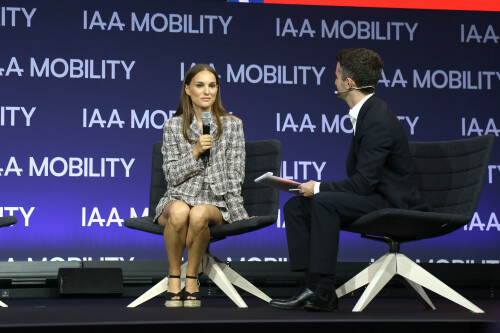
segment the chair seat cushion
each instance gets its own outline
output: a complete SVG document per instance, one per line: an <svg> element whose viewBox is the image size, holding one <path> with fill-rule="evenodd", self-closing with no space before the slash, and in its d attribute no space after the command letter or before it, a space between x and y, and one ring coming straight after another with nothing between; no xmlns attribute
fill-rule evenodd
<svg viewBox="0 0 500 333"><path fill-rule="evenodd" d="M268 226L276 222L277 216L270 215L268 216L256 216L248 219L236 221L232 223L223 225L210 227L210 231L211 237L216 238L223 238L227 236L232 236L242 234L260 229Z"/></svg>
<svg viewBox="0 0 500 333"><path fill-rule="evenodd" d="M361 217L350 224L342 226L342 230L352 232L368 235L386 237L399 242L403 242L440 236L451 232L458 229L466 224L470 221L470 217L455 214L415 211L391 208L387 208L372 212Z"/></svg>
<svg viewBox="0 0 500 333"><path fill-rule="evenodd" d="M17 218L13 216L6 216L4 217L0 217L0 227L4 227L12 225L16 223L17 223Z"/></svg>
<svg viewBox="0 0 500 333"><path fill-rule="evenodd" d="M268 226L276 222L278 216L258 216L243 220L232 222L234 223L210 227L210 233L212 238L222 238L241 234L260 229ZM163 235L163 231L164 227L154 223L152 217L138 217L126 219L124 223L126 227L160 235Z"/></svg>
<svg viewBox="0 0 500 333"><path fill-rule="evenodd" d="M129 218L124 221L124 225L129 228L143 231L155 234L162 235L163 235L163 233L164 227L159 225L155 223L153 223L153 217L141 217Z"/></svg>

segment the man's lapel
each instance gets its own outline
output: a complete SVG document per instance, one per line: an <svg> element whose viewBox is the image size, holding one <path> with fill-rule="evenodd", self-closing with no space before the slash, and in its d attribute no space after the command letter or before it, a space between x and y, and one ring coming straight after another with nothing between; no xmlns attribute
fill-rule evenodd
<svg viewBox="0 0 500 333"><path fill-rule="evenodd" d="M360 124L362 123L368 112L368 111L375 102L377 98L376 95L373 95L369 98L368 98L362 106L358 115L358 117L356 121L356 133L358 133L358 129L360 128Z"/></svg>
<svg viewBox="0 0 500 333"><path fill-rule="evenodd" d="M366 100L366 101L361 108L358 114L358 118L356 120L356 125L355 134L353 134L351 142L351 146L349 152L346 163L346 171L349 177L355 172L355 167L357 159L358 149L358 139L361 135L359 130L363 121L366 116L368 111L376 100L375 94Z"/></svg>

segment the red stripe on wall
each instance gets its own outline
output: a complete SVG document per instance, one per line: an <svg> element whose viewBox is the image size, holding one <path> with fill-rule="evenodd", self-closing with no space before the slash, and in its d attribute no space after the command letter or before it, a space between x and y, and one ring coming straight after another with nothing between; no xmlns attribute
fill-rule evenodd
<svg viewBox="0 0 500 333"><path fill-rule="evenodd" d="M415 0L411 1L409 0L264 0L265 3L276 4L316 5L331 6L365 7L390 8L421 9L456 10L487 11L500 11L500 0Z"/></svg>

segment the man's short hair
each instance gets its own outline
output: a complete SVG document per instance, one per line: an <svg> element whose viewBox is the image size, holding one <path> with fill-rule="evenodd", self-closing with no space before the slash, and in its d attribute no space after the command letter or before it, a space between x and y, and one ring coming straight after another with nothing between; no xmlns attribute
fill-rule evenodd
<svg viewBox="0 0 500 333"><path fill-rule="evenodd" d="M361 48L357 49L343 49L337 54L336 58L340 65L340 70L339 70L342 80L345 80L348 76L356 83L357 87L368 86L376 87L377 84L381 76L381 72L384 64L380 56L372 50ZM359 90L365 93L369 93L374 92L375 89L369 88Z"/></svg>

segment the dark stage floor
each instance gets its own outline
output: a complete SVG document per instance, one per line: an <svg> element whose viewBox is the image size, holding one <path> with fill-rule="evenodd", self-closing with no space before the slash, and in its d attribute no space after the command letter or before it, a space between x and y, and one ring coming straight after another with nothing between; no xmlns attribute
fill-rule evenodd
<svg viewBox="0 0 500 333"><path fill-rule="evenodd" d="M322 332L332 332L339 329L345 332L438 332L442 333L479 332L489 333L500 332L500 299L487 299L471 300L478 306L485 310L486 314L475 314L447 300L441 299L433 299L437 311L425 311L416 299L392 299L384 298L376 299L361 313L350 312L357 299L351 298L341 299L340 310L332 313L313 313L300 310L296 311L275 309L259 299L251 298L244 299L250 307L243 309L238 308L227 298L204 298L203 308L193 309L165 309L162 298L155 298L136 308L125 308L132 299L124 298L62 298L40 299L2 299L9 307L0 309L0 332L64 332L68 333L106 331L135 332L142 330L149 332L165 332L180 329L184 332L232 332L261 330L261 332L301 332L315 330Z"/></svg>

